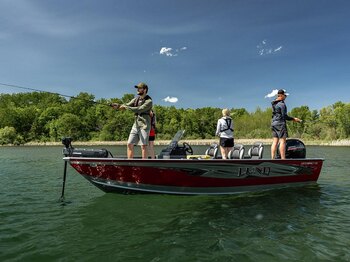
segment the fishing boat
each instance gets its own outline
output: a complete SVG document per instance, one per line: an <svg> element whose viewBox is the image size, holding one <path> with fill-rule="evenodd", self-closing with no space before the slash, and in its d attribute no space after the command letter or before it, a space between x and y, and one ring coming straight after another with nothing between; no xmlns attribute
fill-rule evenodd
<svg viewBox="0 0 350 262"><path fill-rule="evenodd" d="M246 154L244 146L236 144L229 155L229 159L221 159L217 145L212 146L202 155L193 155L193 149L187 142L179 143L185 131L180 130L174 137L169 145L154 159L142 159L138 158L130 159L123 157L114 157L107 149L77 149L72 147L70 138L63 139L65 168L64 183L65 181L67 163L90 182L105 192L126 193L153 193L187 195L211 195L230 194L294 186L299 186L314 183L318 180L324 159L318 158L306 158L306 147L299 139L287 139L286 155L289 159L263 159L263 152L264 145L260 143L255 143ZM63 186L62 197L64 191Z"/></svg>

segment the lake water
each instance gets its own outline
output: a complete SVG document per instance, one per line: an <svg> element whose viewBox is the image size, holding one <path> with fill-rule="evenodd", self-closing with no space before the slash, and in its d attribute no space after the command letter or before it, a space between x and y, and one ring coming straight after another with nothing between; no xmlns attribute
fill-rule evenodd
<svg viewBox="0 0 350 262"><path fill-rule="evenodd" d="M107 194L96 188L70 168L68 173L65 194L66 204L62 205L58 202L62 186L63 163L60 147L0 147L0 261L197 261L280 261L284 260L303 261L350 261L350 147L308 147L308 157L321 157L326 159L318 185L237 195L217 196L123 195ZM115 154L125 154L125 147L107 147ZM194 147L196 154L203 154L205 147ZM269 157L268 148L264 156Z"/></svg>

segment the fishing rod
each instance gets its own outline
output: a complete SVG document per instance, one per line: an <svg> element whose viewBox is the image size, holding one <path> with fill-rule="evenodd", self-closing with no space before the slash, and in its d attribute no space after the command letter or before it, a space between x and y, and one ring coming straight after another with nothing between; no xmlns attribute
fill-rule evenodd
<svg viewBox="0 0 350 262"><path fill-rule="evenodd" d="M70 98L71 99L75 99L79 100L96 104L98 104L110 107L114 104L109 104L98 102L91 100L83 99L78 97L62 94L56 92L52 92L38 89L32 88L16 85L4 83L0 83L0 85L10 87L26 90L38 92L51 94L58 95L64 97Z"/></svg>

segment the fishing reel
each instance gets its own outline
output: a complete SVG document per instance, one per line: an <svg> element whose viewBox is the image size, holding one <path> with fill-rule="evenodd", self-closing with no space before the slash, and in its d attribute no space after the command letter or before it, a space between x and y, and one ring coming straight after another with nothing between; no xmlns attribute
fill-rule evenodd
<svg viewBox="0 0 350 262"><path fill-rule="evenodd" d="M119 110L120 104L116 103L111 103L108 105L112 107L112 108L117 110L118 108Z"/></svg>

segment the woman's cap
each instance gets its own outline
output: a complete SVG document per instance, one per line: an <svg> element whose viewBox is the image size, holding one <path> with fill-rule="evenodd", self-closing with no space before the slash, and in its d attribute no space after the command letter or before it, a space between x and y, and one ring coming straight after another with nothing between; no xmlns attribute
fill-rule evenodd
<svg viewBox="0 0 350 262"><path fill-rule="evenodd" d="M278 90L278 94L283 94L281 95L289 96L289 92L288 94L287 91L283 89L279 89L281 90Z"/></svg>

